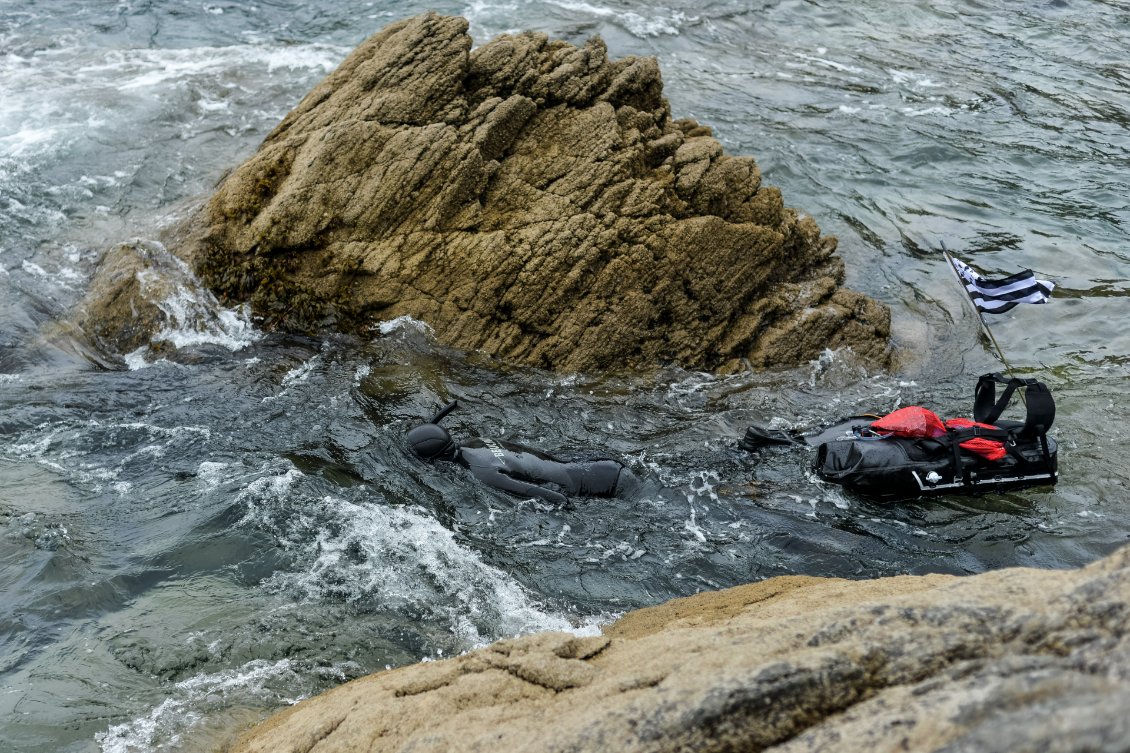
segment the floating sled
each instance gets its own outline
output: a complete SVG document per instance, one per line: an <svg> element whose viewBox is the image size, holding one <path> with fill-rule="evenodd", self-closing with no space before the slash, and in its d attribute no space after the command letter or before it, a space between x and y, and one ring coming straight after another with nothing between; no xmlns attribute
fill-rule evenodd
<svg viewBox="0 0 1130 753"><path fill-rule="evenodd" d="M998 374L985 374L976 385L973 421L962 419L943 420L925 408L911 405L884 416L857 416L813 433L792 433L750 427L738 445L752 452L768 444L797 444L816 448L814 470L823 479L875 498L891 499L952 493L980 493L1057 483L1057 443L1046 435L1054 420L1055 404L1048 387L1034 379L1005 378ZM999 419L1018 388L1023 388L1027 414L1024 422ZM996 396L996 384L1006 385L999 401Z"/></svg>

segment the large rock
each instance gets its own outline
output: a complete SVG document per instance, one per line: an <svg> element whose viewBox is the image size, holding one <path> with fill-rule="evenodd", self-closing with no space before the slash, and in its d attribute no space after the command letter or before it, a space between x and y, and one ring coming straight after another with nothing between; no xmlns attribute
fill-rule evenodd
<svg viewBox="0 0 1130 753"><path fill-rule="evenodd" d="M331 327L368 332L379 321L409 314L430 324L441 341L515 362L566 370L601 370L668 363L715 370L804 361L826 348L850 347L874 364L888 361L889 310L842 286L843 264L813 220L785 207L778 189L763 186L753 158L726 156L707 126L671 118L656 59L631 57L611 62L599 38L579 47L534 33L502 36L473 51L466 20L429 13L393 24L363 43L276 127L255 155L226 178L206 206L180 229L178 251L225 301L248 301L269 326L306 330Z"/></svg>
<svg viewBox="0 0 1130 753"><path fill-rule="evenodd" d="M1130 739L1130 547L1077 572L1011 569L969 577L937 576L889 578L863 582L790 576L680 600L627 615L596 638L547 633L499 642L459 657L388 671L355 681L288 709L253 730L233 749L239 753L344 753L481 751L485 753L758 751L842 753L884 751L1129 751Z"/></svg>

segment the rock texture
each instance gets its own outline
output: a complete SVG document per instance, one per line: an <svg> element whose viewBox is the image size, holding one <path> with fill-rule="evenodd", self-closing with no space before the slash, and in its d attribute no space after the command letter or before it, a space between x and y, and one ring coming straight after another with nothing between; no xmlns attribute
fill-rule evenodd
<svg viewBox="0 0 1130 753"><path fill-rule="evenodd" d="M113 247L106 252L92 280L85 300L64 327L68 332L76 327L83 337L102 352L133 353L147 361L175 351L179 342L216 340L229 334L233 324L223 321L228 316L210 291L203 287L188 265L158 242L134 240ZM111 361L102 365L112 367Z"/></svg>
<svg viewBox="0 0 1130 753"><path fill-rule="evenodd" d="M763 186L754 159L727 156L707 126L672 119L655 58L609 59L599 38L580 48L536 33L502 36L474 50L464 19L430 13L392 24L363 43L276 127L255 155L226 178L206 206L181 229L179 252L223 301L247 301L271 326L309 330L328 326L368 332L374 323L407 314L430 323L440 341L521 363L566 370L608 370L668 363L715 370L804 361L828 347L850 347L875 364L889 361L889 310L841 286L844 270L832 237L822 237L815 222L784 206L778 189Z"/></svg>
<svg viewBox="0 0 1130 753"><path fill-rule="evenodd" d="M1077 571L1005 570L964 578L948 576L898 577L865 582L788 577L685 599L629 614L595 638L547 633L499 642L459 657L375 674L296 705L254 729L235 748L238 753L426 751L538 752L675 751L879 752L884 751L1130 751L1130 547L1098 563Z"/></svg>
<svg viewBox="0 0 1130 753"><path fill-rule="evenodd" d="M90 285L87 298L75 314L74 323L99 346L121 352L132 351L161 343L160 332L170 326L185 324L184 307L179 302L190 296L211 298L210 294L199 285L188 266L159 243L141 240L136 240L116 245L106 252Z"/></svg>

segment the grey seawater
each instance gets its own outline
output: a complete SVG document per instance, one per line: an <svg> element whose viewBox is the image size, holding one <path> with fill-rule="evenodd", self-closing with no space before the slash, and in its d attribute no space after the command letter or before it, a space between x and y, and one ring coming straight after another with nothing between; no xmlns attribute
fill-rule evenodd
<svg viewBox="0 0 1130 753"><path fill-rule="evenodd" d="M1127 542L1128 277L1126 175L1130 173L1130 72L1123 45L1130 9L1125 2L931 3L571 2L184 2L127 0L113 4L12 0L0 8L0 747L22 753L210 750L236 728L301 698L379 668L450 655L500 637L538 629L590 631L625 610L700 591L791 573L854 578L925 572L972 573L1009 566L1072 567L1091 562ZM839 239L851 285L891 305L902 359L894 373L871 373L842 351L793 369L719 377L670 369L635 377L564 376L511 367L442 347L420 322L389 322L365 342L342 337L319 341L263 334L246 315L187 292L167 303L171 311L210 310L217 322L201 329L188 316L167 335L181 346L158 363L89 353L60 328L105 247L131 237L152 238L249 154L279 119L362 39L389 22L430 8L469 17L476 41L527 28L579 43L599 32L614 55L658 55L674 114L711 125L730 153L754 155L769 183ZM1062 480L1056 488L879 505L815 480L800 449L739 452L734 443L751 421L800 428L851 413L923 403L946 415L968 415L975 376L1001 368L937 249L940 241L990 275L1030 267L1059 285L1052 305L1018 308L991 324L1016 372L1045 379L1057 397ZM644 482L628 500L577 500L565 510L511 498L471 483L459 469L414 464L400 448L405 429L453 397L462 407L448 420L456 435L493 435L567 454L604 451L624 458Z"/></svg>

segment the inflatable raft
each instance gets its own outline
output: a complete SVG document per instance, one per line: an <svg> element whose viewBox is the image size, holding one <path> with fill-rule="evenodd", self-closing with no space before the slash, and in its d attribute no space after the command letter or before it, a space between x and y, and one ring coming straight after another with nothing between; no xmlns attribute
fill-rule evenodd
<svg viewBox="0 0 1130 753"><path fill-rule="evenodd" d="M1046 385L1034 379L1006 378L996 373L980 376L975 392L973 420L963 418L943 420L926 408L911 405L884 416L856 416L815 432L797 434L750 427L738 445L752 452L768 444L801 444L815 448L814 469L820 478L874 498L891 499L952 493L978 493L1057 483L1058 446L1047 433L1055 418L1055 403ZM1027 414L1023 422L999 418L1017 391L1021 389ZM996 385L1005 385L999 400L996 396Z"/></svg>

